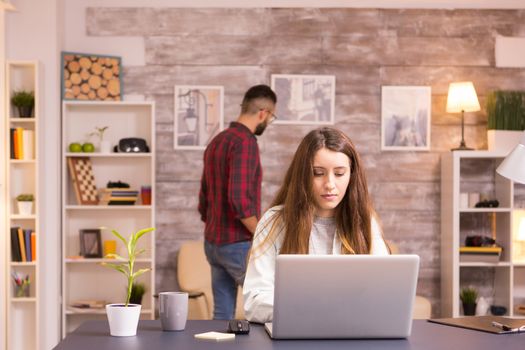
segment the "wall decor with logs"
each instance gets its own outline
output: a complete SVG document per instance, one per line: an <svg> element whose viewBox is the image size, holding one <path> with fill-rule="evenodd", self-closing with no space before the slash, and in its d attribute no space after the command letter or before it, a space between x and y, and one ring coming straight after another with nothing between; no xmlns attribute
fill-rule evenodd
<svg viewBox="0 0 525 350"><path fill-rule="evenodd" d="M122 99L122 88L120 79L121 65L121 58L116 56L111 56L66 52L62 52L62 99L67 100L91 100L118 101Z"/></svg>

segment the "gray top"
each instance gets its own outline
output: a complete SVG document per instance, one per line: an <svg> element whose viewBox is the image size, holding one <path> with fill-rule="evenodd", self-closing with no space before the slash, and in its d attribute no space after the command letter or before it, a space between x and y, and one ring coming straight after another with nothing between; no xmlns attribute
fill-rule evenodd
<svg viewBox="0 0 525 350"><path fill-rule="evenodd" d="M265 349L302 350L362 349L371 350L418 350L422 349L429 350L458 349L492 350L521 349L525 343L525 334L493 334L431 323L421 320L414 320L411 337L404 339L360 340L271 340L265 331L262 325L252 324L250 334L246 335L237 335L235 340L221 342L198 340L194 338L194 334L212 331L225 331L227 327L227 321L187 321L186 330L181 332L161 332L160 320L151 321L140 321L137 337L113 337L109 335L109 327L107 321L88 321L66 337L55 349L60 350L137 350L141 349L154 350L168 349L187 350L231 350L240 349L261 350Z"/></svg>
<svg viewBox="0 0 525 350"><path fill-rule="evenodd" d="M310 242L309 246L313 254L333 254L333 243L336 231L336 225L334 217L327 217L329 218L315 216L310 237Z"/></svg>

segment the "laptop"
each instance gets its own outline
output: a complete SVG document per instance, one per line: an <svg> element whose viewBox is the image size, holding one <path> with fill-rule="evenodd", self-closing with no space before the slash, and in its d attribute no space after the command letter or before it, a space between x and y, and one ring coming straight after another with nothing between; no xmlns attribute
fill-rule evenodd
<svg viewBox="0 0 525 350"><path fill-rule="evenodd" d="M340 339L363 338L407 338L411 332L413 307L416 290L419 266L419 255L393 255L385 256L363 255L279 255L276 260L273 315L273 323L265 323L265 328L273 339Z"/></svg>

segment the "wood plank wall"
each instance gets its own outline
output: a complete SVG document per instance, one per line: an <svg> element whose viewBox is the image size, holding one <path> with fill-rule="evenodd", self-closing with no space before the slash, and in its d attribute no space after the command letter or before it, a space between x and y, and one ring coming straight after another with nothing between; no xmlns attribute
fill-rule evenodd
<svg viewBox="0 0 525 350"><path fill-rule="evenodd" d="M470 80L474 83L483 106L486 93L494 89L525 89L525 69L499 69L495 67L494 46L496 35L525 36L525 12L510 10L394 10L368 9L199 9L151 8L88 8L86 14L87 34L94 37L140 36L144 38L146 66L124 66L124 91L129 94L140 94L157 104L157 257L156 286L158 291L176 289L176 260L178 248L183 241L202 238L203 227L196 210L202 163L202 151L173 151L173 88L175 84L220 85L225 86L225 118L228 122L236 119L242 95L249 86L260 83L269 83L271 74L328 74L336 76L336 125L353 139L366 164L370 190L384 227L386 237L399 245L401 252L418 253L422 257L418 293L432 300L434 315L439 315L440 279L440 155L460 143L460 117L445 113L448 84L453 81ZM382 85L429 85L432 89L431 151L426 152L380 152L380 93ZM271 125L260 141L264 171L263 206L267 206L278 188L285 170L299 141L312 127ZM477 149L486 149L486 113L466 113L466 142Z"/></svg>

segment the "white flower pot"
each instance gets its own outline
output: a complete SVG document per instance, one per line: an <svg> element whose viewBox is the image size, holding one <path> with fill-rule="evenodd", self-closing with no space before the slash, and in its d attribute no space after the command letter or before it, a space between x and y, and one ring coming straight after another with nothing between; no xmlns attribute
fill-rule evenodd
<svg viewBox="0 0 525 350"><path fill-rule="evenodd" d="M31 215L32 213L33 202L31 201L17 201L18 209L18 213L21 215Z"/></svg>
<svg viewBox="0 0 525 350"><path fill-rule="evenodd" d="M111 153L111 143L108 141L101 141L100 144L100 152L103 153Z"/></svg>
<svg viewBox="0 0 525 350"><path fill-rule="evenodd" d="M488 150L500 152L508 154L520 141L524 131L494 130L487 130Z"/></svg>
<svg viewBox="0 0 525 350"><path fill-rule="evenodd" d="M109 323L110 333L113 336L123 337L130 336L136 336L138 324L141 309L141 305L137 304L128 304L128 308L123 305L125 304L108 304L106 307L106 311Z"/></svg>

